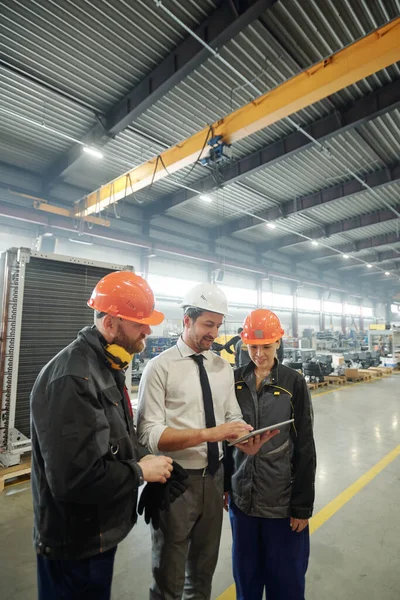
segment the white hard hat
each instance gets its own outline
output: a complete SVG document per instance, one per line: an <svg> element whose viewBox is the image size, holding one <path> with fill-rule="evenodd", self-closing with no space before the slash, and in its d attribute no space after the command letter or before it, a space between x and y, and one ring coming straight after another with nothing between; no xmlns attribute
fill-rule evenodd
<svg viewBox="0 0 400 600"><path fill-rule="evenodd" d="M214 284L208 283L202 283L197 285L186 293L180 306L184 308L190 307L197 308L207 311L214 312L219 314L228 315L228 308L226 296L220 288Z"/></svg>

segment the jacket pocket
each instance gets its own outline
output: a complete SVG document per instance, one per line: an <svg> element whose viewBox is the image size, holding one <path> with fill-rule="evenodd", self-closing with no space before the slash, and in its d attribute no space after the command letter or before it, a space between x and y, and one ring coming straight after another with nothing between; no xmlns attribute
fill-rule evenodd
<svg viewBox="0 0 400 600"><path fill-rule="evenodd" d="M267 454L263 454L257 457L257 466L258 480L256 489L257 491L257 503L260 508L285 507L290 505L291 491L291 481L292 477L291 468L291 447L290 440L286 440L283 445Z"/></svg>

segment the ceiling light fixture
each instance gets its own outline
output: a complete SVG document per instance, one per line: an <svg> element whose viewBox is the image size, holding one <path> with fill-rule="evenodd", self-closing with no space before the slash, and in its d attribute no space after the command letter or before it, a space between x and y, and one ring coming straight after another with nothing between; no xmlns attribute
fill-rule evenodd
<svg viewBox="0 0 400 600"><path fill-rule="evenodd" d="M372 268L372 264L367 264L367 268Z"/></svg>
<svg viewBox="0 0 400 600"><path fill-rule="evenodd" d="M343 258L346 259L350 258L349 257L349 255L347 254L343 254Z"/></svg>
<svg viewBox="0 0 400 600"><path fill-rule="evenodd" d="M199 196L200 200L201 200L205 202L210 203L213 201L212 197L206 194L202 194Z"/></svg>
<svg viewBox="0 0 400 600"><path fill-rule="evenodd" d="M270 222L269 222L266 224L268 228L272 229L276 229L276 225L274 223Z"/></svg>
<svg viewBox="0 0 400 600"><path fill-rule="evenodd" d="M81 240L79 239L69 238L69 240L70 242L79 244L86 245L90 246L94 244L93 243L92 241Z"/></svg>
<svg viewBox="0 0 400 600"><path fill-rule="evenodd" d="M96 158L101 159L104 157L103 153L98 150L98 149L91 147L87 146L83 146L83 151L88 154Z"/></svg>
<svg viewBox="0 0 400 600"><path fill-rule="evenodd" d="M390 274L390 272L386 271L385 274L387 276L391 275Z"/></svg>
<svg viewBox="0 0 400 600"><path fill-rule="evenodd" d="M318 246L319 245L317 241L313 240L311 243L313 244L311 245Z"/></svg>

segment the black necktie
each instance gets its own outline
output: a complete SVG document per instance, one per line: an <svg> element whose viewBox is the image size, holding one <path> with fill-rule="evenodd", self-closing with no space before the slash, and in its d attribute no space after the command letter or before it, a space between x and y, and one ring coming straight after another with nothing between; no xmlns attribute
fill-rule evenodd
<svg viewBox="0 0 400 600"><path fill-rule="evenodd" d="M216 427L216 424L213 403L212 394L206 370L203 363L204 357L203 355L191 355L191 357L197 364L199 368L200 380L202 390L205 415L206 428ZM211 475L215 474L219 467L219 451L218 442L207 442L208 471Z"/></svg>

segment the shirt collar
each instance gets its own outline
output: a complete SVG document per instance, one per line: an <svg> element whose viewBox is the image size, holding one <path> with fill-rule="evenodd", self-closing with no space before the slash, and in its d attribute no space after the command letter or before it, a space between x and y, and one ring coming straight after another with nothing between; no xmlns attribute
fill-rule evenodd
<svg viewBox="0 0 400 600"><path fill-rule="evenodd" d="M275 357L274 365L268 377L268 382L272 384L278 384L279 362ZM243 368L243 378L246 382L246 378L252 378L255 368L255 364L251 361Z"/></svg>
<svg viewBox="0 0 400 600"><path fill-rule="evenodd" d="M210 351L204 351L200 353L194 352L193 349L188 346L183 340L181 336L180 336L177 342L177 347L182 357L186 358L191 356L194 354L200 354L204 356L207 360Z"/></svg>

